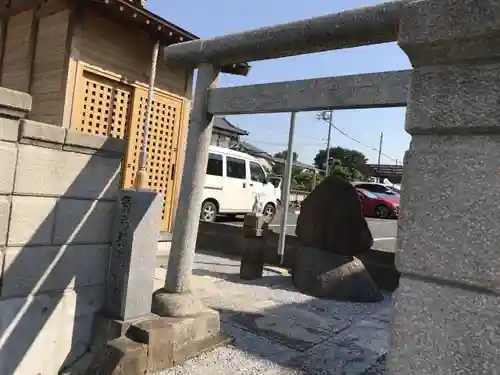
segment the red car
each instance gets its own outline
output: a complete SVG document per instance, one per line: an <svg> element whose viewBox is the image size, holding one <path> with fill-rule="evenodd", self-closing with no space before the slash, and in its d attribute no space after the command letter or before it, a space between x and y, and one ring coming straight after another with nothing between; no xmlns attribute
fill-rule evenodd
<svg viewBox="0 0 500 375"><path fill-rule="evenodd" d="M358 193L358 196L361 202L362 210L364 216L382 218L380 219L397 218L399 215L400 195L388 195L375 193L362 189L356 189Z"/></svg>

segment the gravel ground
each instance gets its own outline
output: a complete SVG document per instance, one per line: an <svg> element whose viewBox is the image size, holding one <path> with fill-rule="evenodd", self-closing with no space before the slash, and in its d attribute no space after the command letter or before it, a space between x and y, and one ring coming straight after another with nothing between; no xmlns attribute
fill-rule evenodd
<svg viewBox="0 0 500 375"><path fill-rule="evenodd" d="M389 296L379 303L367 304L352 304L313 298L299 293L294 289L289 276L283 276L273 271L268 271L263 279L253 282L241 282L238 277L239 262L212 255L197 254L193 280L193 288L207 306L220 311L222 331L235 339L232 344L214 350L157 375L193 374L214 375L248 374L283 375L382 375L385 355L388 349L388 339L393 299ZM157 270L157 277L161 282L165 270Z"/></svg>

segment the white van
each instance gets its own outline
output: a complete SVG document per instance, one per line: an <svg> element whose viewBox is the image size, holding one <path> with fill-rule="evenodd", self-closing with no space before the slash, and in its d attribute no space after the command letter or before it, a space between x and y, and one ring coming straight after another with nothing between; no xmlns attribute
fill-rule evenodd
<svg viewBox="0 0 500 375"><path fill-rule="evenodd" d="M274 185L268 181L265 171L256 159L248 154L225 148L210 145L208 163L207 163L203 202L200 217L204 221L214 221L218 214L228 215L232 216L250 213L255 201L255 197L258 193L263 206L263 214L271 221L276 212L277 202Z"/></svg>
<svg viewBox="0 0 500 375"><path fill-rule="evenodd" d="M273 184L273 185L275 189L275 196L277 200L278 206L281 205L282 199L282 178L283 177L274 175L272 176L268 176L268 181Z"/></svg>

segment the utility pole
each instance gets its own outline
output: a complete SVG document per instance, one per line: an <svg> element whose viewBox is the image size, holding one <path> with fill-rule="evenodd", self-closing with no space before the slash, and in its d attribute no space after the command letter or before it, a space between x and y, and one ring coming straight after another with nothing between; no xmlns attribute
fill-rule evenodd
<svg viewBox="0 0 500 375"><path fill-rule="evenodd" d="M288 211L291 181L291 177L293 166L293 145L295 126L296 112L291 112L290 121L288 142L286 166L285 170L285 174L283 180L282 200L283 206L283 210L280 223L280 227L278 249L278 255L280 259L279 266L283 263L286 235L286 230Z"/></svg>
<svg viewBox="0 0 500 375"><path fill-rule="evenodd" d="M381 132L380 139L378 154L377 172L377 176L379 184L381 182L380 175L380 165L382 149L383 141L383 132Z"/></svg>
<svg viewBox="0 0 500 375"><path fill-rule="evenodd" d="M333 110L330 110L329 114L328 129L327 143L326 152L325 171L325 177L327 177L328 176L329 168L330 147L331 137L332 120L333 114Z"/></svg>

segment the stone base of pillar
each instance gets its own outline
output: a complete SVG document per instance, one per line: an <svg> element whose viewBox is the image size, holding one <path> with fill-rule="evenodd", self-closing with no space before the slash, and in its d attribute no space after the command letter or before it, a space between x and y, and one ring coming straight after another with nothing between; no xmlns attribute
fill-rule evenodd
<svg viewBox="0 0 500 375"><path fill-rule="evenodd" d="M213 310L204 308L200 302L193 296L157 293L153 296L153 306L160 306L164 303L160 311L170 311L175 314L186 312L190 316L164 317L154 314L133 321L123 322L112 319L100 318L96 327L100 332L99 339L93 346L94 356L88 367L82 374L87 375L126 375L153 374L182 363L191 358L222 345L228 344L232 340L221 333L219 313Z"/></svg>
<svg viewBox="0 0 500 375"><path fill-rule="evenodd" d="M186 317L197 316L205 309L200 299L190 293L181 294L171 293L164 289L159 289L153 293L152 310L153 313L163 317Z"/></svg>
<svg viewBox="0 0 500 375"><path fill-rule="evenodd" d="M221 333L220 328L220 317L217 311L209 309L205 309L196 315L188 317L156 317L152 319L138 323L132 326L127 335L136 341L148 347L148 354L146 372L148 374L153 374L160 371L180 364L203 353L230 342L229 338Z"/></svg>
<svg viewBox="0 0 500 375"><path fill-rule="evenodd" d="M94 325L94 338L90 353L92 357L85 369L80 368L69 372L73 375L93 375L97 374L108 375L135 375L145 373L142 370L147 362L147 357L148 349L146 345L136 342L127 336L129 331L132 326L142 321L146 321L154 318L154 314L149 314L142 317L125 321L119 320L102 315L96 317Z"/></svg>
<svg viewBox="0 0 500 375"><path fill-rule="evenodd" d="M87 370L82 374L87 375L93 375L97 374L104 375L130 375L145 374L147 369L148 349L147 345L141 344L125 336L108 341L102 349L96 354Z"/></svg>
<svg viewBox="0 0 500 375"><path fill-rule="evenodd" d="M153 293L152 308L153 315L148 319L132 324L127 331L126 336L138 343L147 346L147 358L146 373L151 374L182 363L186 360L225 344L231 339L221 333L219 312L204 307L200 299L189 293L183 294L171 293L162 288Z"/></svg>

